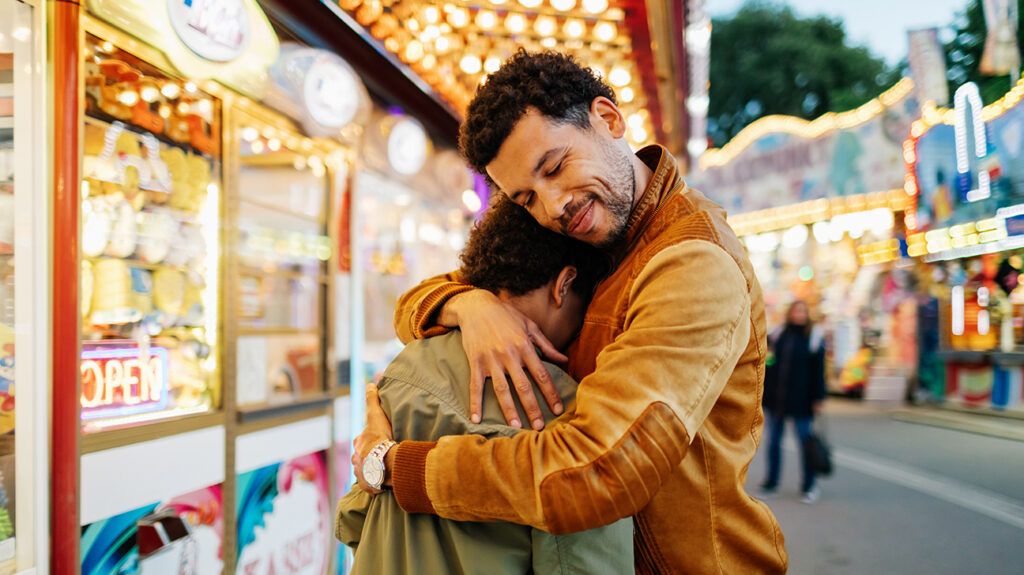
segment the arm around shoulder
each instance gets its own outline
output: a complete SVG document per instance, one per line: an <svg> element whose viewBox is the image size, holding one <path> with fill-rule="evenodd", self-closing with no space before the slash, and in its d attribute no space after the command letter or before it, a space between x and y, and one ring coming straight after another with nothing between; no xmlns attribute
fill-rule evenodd
<svg viewBox="0 0 1024 575"><path fill-rule="evenodd" d="M515 437L488 441L478 437L444 437L436 444L412 443L398 447L394 473L396 497L408 512L432 512L456 520L503 520L526 524L557 534L594 528L634 514L645 506L685 456L690 443L720 395L750 338L750 290L736 262L721 247L706 241L687 241L660 251L642 268L632 287L624 332L597 357L597 369L579 384L575 414L542 432L524 432Z"/></svg>
<svg viewBox="0 0 1024 575"><path fill-rule="evenodd" d="M396 306L394 322L396 332L400 340L404 343L414 340L441 334L447 332L449 328L438 323L438 314L446 303L455 296L473 289L470 285L460 282L457 272L452 272L425 280L401 296Z"/></svg>

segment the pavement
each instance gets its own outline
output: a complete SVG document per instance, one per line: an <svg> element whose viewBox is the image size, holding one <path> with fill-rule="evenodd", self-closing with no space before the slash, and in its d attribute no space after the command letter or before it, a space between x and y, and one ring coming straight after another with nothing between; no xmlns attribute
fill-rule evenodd
<svg viewBox="0 0 1024 575"><path fill-rule="evenodd" d="M836 469L832 477L819 480L823 495L818 503L808 506L799 502L799 467L793 430L787 429L782 483L778 494L765 499L780 521L790 555L790 573L795 575L894 574L1024 574L1024 442L946 425L906 421L906 410L881 408L863 403L829 399L825 415L826 432L834 450ZM755 496L764 472L764 453L759 453L748 474L748 488Z"/></svg>

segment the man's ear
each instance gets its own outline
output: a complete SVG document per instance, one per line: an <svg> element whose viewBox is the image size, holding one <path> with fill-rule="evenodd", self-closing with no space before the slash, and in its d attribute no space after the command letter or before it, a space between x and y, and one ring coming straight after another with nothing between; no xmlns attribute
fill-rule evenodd
<svg viewBox="0 0 1024 575"><path fill-rule="evenodd" d="M565 303L565 299L573 283L577 276L577 269L571 265L563 268L554 282L552 293L552 297L556 307L560 308Z"/></svg>
<svg viewBox="0 0 1024 575"><path fill-rule="evenodd" d="M609 99L603 96L599 96L592 101L590 108L591 123L594 128L606 130L614 138L622 138L625 134L627 126L621 110Z"/></svg>

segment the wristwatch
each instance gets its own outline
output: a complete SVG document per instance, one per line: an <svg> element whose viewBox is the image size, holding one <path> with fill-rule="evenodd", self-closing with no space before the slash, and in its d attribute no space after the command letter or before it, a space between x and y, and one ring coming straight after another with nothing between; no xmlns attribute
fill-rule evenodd
<svg viewBox="0 0 1024 575"><path fill-rule="evenodd" d="M384 440L379 443L368 453L363 462L362 472L364 479L370 487L376 490L382 490L385 477L385 466L384 459L387 452L397 443L390 440Z"/></svg>

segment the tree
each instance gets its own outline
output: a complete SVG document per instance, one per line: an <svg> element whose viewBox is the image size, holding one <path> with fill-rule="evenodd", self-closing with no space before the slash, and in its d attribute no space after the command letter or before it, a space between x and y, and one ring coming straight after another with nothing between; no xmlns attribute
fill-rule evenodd
<svg viewBox="0 0 1024 575"><path fill-rule="evenodd" d="M1011 86L1008 76L984 76L978 71L984 50L987 33L982 0L971 0L966 9L957 15L956 19L951 25L952 39L944 45L946 54L947 68L947 75L951 95L963 84L970 81L977 84L984 103L988 104L1002 97ZM1024 45L1024 28L1018 24L1018 48ZM1024 13L1024 0L1018 0L1018 14Z"/></svg>
<svg viewBox="0 0 1024 575"><path fill-rule="evenodd" d="M899 73L863 47L849 45L842 22L824 16L800 18L789 7L768 1L748 0L733 17L714 19L711 39L709 133L715 146L722 146L746 126L761 116L772 114L785 114L810 119L829 111L846 111L873 99L899 79Z"/></svg>

